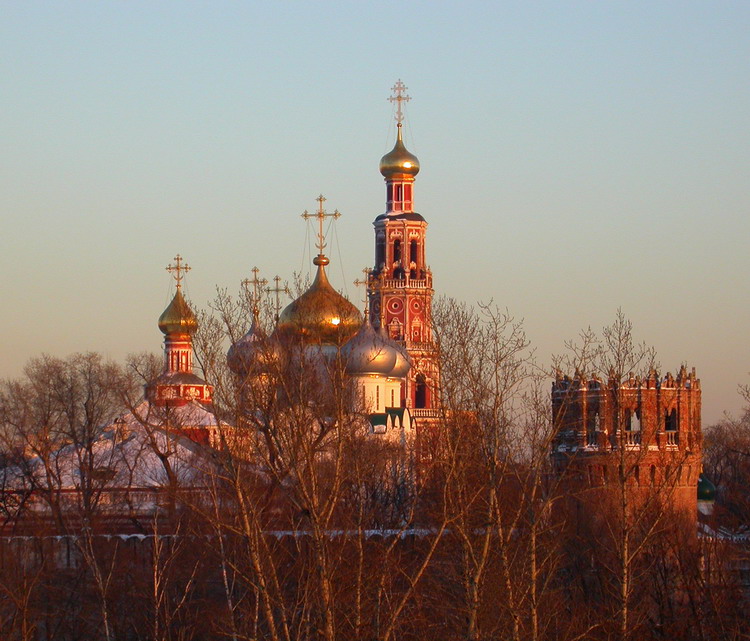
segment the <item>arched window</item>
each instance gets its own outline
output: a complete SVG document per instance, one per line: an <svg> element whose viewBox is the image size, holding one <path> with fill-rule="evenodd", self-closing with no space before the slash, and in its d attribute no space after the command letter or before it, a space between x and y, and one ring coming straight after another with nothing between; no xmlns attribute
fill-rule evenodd
<svg viewBox="0 0 750 641"><path fill-rule="evenodd" d="M678 418L676 408L666 413L665 420L665 431L678 431Z"/></svg>
<svg viewBox="0 0 750 641"><path fill-rule="evenodd" d="M393 246L393 261L396 262L401 260L402 256L402 245L400 239L395 239Z"/></svg>
<svg viewBox="0 0 750 641"><path fill-rule="evenodd" d="M378 236L376 240L375 268L378 273L385 262L385 240L382 236Z"/></svg>
<svg viewBox="0 0 750 641"><path fill-rule="evenodd" d="M427 386L425 377L421 373L416 377L415 400L415 408L426 408L427 404Z"/></svg>

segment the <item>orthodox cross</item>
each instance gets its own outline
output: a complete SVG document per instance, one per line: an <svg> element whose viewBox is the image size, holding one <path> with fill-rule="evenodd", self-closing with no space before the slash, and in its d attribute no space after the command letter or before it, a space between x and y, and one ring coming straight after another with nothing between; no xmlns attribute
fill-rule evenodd
<svg viewBox="0 0 750 641"><path fill-rule="evenodd" d="M178 254L174 257L175 265L170 264L165 269L172 274L177 283L177 290L181 289L181 282L185 276L186 273L192 269L188 264L183 262L182 256Z"/></svg>
<svg viewBox="0 0 750 641"><path fill-rule="evenodd" d="M252 293L251 297L252 311L254 316L257 316L259 311L260 293L268 282L266 278L259 279L258 277L259 269L255 265L251 270L253 277L252 279L244 279L241 283L247 290L249 286L252 286Z"/></svg>
<svg viewBox="0 0 750 641"><path fill-rule="evenodd" d="M368 291L370 283L372 268L365 268L361 271L365 276L364 280L356 279L353 283L356 287L364 286L364 297L362 301L365 305L365 316L368 316L369 306L367 305L368 297Z"/></svg>
<svg viewBox="0 0 750 641"><path fill-rule="evenodd" d="M412 98L404 93L408 89L400 79L399 79L391 89L394 94L387 99L392 103L397 103L396 108L396 123L400 126L403 121L404 115L403 117L402 103L410 101Z"/></svg>
<svg viewBox="0 0 750 641"><path fill-rule="evenodd" d="M323 251L326 246L323 228L323 224L326 217L330 217L336 220L342 215L337 209L332 213L327 213L323 208L323 203L327 200L321 193L317 199L316 199L319 204L318 211L312 214L305 210L301 216L303 219L308 220L311 218L316 218L319 224L318 239L316 246L319 251L319 255L323 255Z"/></svg>
<svg viewBox="0 0 750 641"><path fill-rule="evenodd" d="M280 314L281 305L280 298L280 294L284 293L290 296L290 291L287 285L280 286L281 279L277 274L273 279L275 286L274 288L268 287L265 291L270 294L275 294L275 304L274 308L275 312L275 322L278 323Z"/></svg>

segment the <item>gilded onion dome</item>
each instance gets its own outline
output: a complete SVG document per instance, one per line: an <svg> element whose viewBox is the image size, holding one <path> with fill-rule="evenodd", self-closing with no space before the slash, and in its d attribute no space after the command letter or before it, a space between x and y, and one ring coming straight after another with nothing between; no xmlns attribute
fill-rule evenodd
<svg viewBox="0 0 750 641"><path fill-rule="evenodd" d="M346 364L345 369L347 374L354 375L374 375L391 376L397 361L401 354L396 345L374 329L366 316L362 326L352 339L344 345L341 352Z"/></svg>
<svg viewBox="0 0 750 641"><path fill-rule="evenodd" d="M276 331L283 337L299 337L304 343L342 345L356 333L362 322L360 314L354 305L333 289L325 274L325 266L331 261L325 256L320 254L312 261L318 268L316 276L311 286L302 295L287 306L280 315Z"/></svg>
<svg viewBox="0 0 750 641"><path fill-rule="evenodd" d="M159 329L166 335L175 334L190 334L194 333L198 326L197 319L182 295L180 286L178 287L174 297L168 306L161 315L158 322Z"/></svg>
<svg viewBox="0 0 750 641"><path fill-rule="evenodd" d="M380 172L387 180L394 179L404 176L416 176L420 169L419 159L407 150L402 139L402 125L398 122L397 129L397 139L393 149L381 158L380 165Z"/></svg>

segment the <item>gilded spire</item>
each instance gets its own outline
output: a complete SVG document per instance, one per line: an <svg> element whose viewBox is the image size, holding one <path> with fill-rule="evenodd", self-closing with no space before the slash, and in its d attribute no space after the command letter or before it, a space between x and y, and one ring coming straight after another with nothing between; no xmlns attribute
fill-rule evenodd
<svg viewBox="0 0 750 641"><path fill-rule="evenodd" d="M330 261L325 255L323 250L326 246L323 225L325 218L330 217L335 220L342 216L337 209L332 213L327 213L322 206L326 199L321 193L317 198L318 206L318 211L312 214L305 210L301 216L303 219L308 220L315 217L318 221L319 229L317 234L318 240L316 247L319 253L315 259L313 259L313 264L320 267L327 265Z"/></svg>
<svg viewBox="0 0 750 641"><path fill-rule="evenodd" d="M371 268L367 267L361 270L365 277L364 280L356 279L352 283L357 287L364 287L364 297L362 300L364 307L364 314L365 322L368 322L369 316L368 294L372 270Z"/></svg>
<svg viewBox="0 0 750 641"><path fill-rule="evenodd" d="M281 314L277 323L277 331L283 334L300 337L304 342L311 343L341 345L357 331L361 323L358 309L339 293L335 291L329 282L324 268L330 262L324 251L326 246L323 225L326 218L338 219L341 215L336 209L333 213L327 213L323 207L326 198L321 194L317 199L318 211L314 213L304 212L301 217L307 220L314 218L318 221L317 248L319 253L312 261L318 268L312 284L302 295L287 306Z"/></svg>
<svg viewBox="0 0 750 641"><path fill-rule="evenodd" d="M395 85L390 89L394 93L387 99L392 103L396 102L396 113L395 117L399 131L399 137L404 116L403 114L402 103L411 101L411 97L405 94L406 90L408 89L400 79L398 79Z"/></svg>
<svg viewBox="0 0 750 641"><path fill-rule="evenodd" d="M290 295L291 293L287 285L281 286L281 278L277 274L273 279L275 286L274 288L269 287L265 289L265 292L269 294L275 294L275 307L274 305L275 315L274 319L277 324L279 320L279 315L281 308L280 295L285 294Z"/></svg>
<svg viewBox="0 0 750 641"><path fill-rule="evenodd" d="M175 265L170 264L166 267L166 271L170 272L176 280L178 290L181 289L181 282L184 278L186 273L192 269L187 263L183 263L183 259L179 253L174 257Z"/></svg>
<svg viewBox="0 0 750 641"><path fill-rule="evenodd" d="M396 103L396 111L395 118L397 125L397 140L392 150L387 154L383 156L380 162L380 173L388 180L413 178L419 172L420 166L418 158L407 150L403 142L402 133L403 119L404 121L403 103L410 101L411 97L405 94L407 88L400 79L392 88L393 95L388 100Z"/></svg>
<svg viewBox="0 0 750 641"><path fill-rule="evenodd" d="M175 278L177 285L177 290L171 302L161 315L158 322L159 329L166 335L175 334L192 334L197 328L197 319L181 293L181 285L186 273L191 269L188 264L183 262L182 257L178 254L174 257L175 265L169 264L166 269Z"/></svg>
<svg viewBox="0 0 750 641"><path fill-rule="evenodd" d="M240 283L245 289L246 293L250 299L253 319L257 321L259 314L259 308L261 293L268 282L266 278L258 279L259 269L255 265L251 270L253 277L252 279L245 279ZM252 293L248 292L251 285L252 287Z"/></svg>

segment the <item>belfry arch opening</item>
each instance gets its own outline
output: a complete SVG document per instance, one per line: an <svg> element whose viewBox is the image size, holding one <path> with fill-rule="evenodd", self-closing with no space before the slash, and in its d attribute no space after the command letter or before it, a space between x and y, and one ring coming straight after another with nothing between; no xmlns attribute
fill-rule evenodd
<svg viewBox="0 0 750 641"><path fill-rule="evenodd" d="M428 388L425 376L422 374L418 374L416 378L415 391L415 408L426 408L428 401Z"/></svg>

